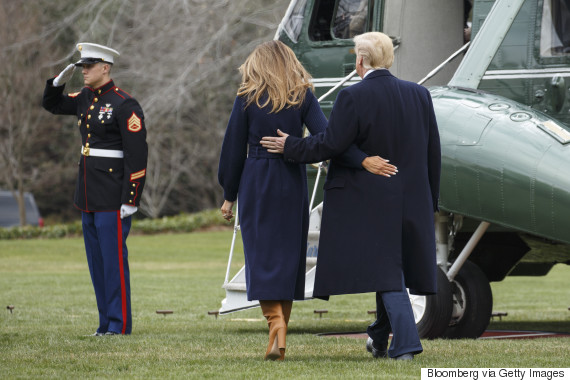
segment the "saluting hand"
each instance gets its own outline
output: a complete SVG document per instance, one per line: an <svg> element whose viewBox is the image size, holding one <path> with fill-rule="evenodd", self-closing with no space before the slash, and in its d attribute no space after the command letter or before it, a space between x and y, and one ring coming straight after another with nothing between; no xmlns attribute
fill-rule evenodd
<svg viewBox="0 0 570 380"><path fill-rule="evenodd" d="M275 137L267 136L263 137L260 143L263 147L267 149L269 153L273 153L284 154L284 149L285 141L289 135L285 133L278 129L277 134L281 137Z"/></svg>
<svg viewBox="0 0 570 380"><path fill-rule="evenodd" d="M371 156L364 159L362 163L363 168L373 174L380 175L387 177L391 177L391 176L396 174L398 171L397 167L391 164L389 164L389 160L387 160L379 156Z"/></svg>
<svg viewBox="0 0 570 380"><path fill-rule="evenodd" d="M69 64L53 81L53 85L54 87L58 87L64 85L72 76L75 70L76 66L73 64Z"/></svg>

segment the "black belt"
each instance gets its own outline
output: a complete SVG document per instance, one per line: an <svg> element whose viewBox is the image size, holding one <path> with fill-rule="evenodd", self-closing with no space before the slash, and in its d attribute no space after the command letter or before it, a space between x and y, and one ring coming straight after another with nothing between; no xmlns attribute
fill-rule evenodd
<svg viewBox="0 0 570 380"><path fill-rule="evenodd" d="M260 158L279 159L283 159L283 155L281 154L268 152L265 148L259 145L249 145L248 157L255 158Z"/></svg>

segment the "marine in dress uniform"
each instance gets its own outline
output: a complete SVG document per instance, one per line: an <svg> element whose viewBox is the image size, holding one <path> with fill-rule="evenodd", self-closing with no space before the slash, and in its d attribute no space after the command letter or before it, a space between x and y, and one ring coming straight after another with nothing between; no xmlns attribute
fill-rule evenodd
<svg viewBox="0 0 570 380"><path fill-rule="evenodd" d="M95 292L99 314L99 326L94 335L130 334L132 329L128 256L126 241L131 225L131 217L139 205L146 178L147 146L143 111L138 102L125 91L117 87L111 79L109 72L114 60L119 54L116 50L100 45L88 43L79 43L76 48L81 52L81 58L77 63L69 65L56 77L47 81L43 97L43 107L54 114L76 115L83 145L76 147L80 154L79 169L74 199L75 206L82 211L82 224L88 265ZM76 67L81 67L86 87L76 93L64 94L64 84L72 75Z"/></svg>

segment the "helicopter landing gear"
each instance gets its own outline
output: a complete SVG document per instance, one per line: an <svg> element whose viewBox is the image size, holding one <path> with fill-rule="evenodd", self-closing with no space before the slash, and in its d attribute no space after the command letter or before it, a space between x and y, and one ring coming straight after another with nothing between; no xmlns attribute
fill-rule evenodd
<svg viewBox="0 0 570 380"><path fill-rule="evenodd" d="M449 282L445 273L438 267L437 282L437 294L426 296L418 296L410 295L410 299L418 331L420 338L425 338L432 339L440 337L448 327L452 313L453 305L451 284Z"/></svg>
<svg viewBox="0 0 570 380"><path fill-rule="evenodd" d="M455 339L464 338L477 338L482 335L489 323L491 317L493 301L491 287L485 275L477 265L467 260L456 276L451 286L453 294L453 312L448 326L442 336L446 338L451 338Z"/></svg>
<svg viewBox="0 0 570 380"><path fill-rule="evenodd" d="M483 334L489 323L492 312L492 293L489 282L483 271L475 264L467 259L487 229L490 223L482 222L474 233L469 241L449 268L448 259L453 246L455 234L461 227L463 217L439 212L436 216L436 237L438 272L437 285L437 293L429 296L410 296L411 303L420 337L431 339L440 337L453 339L464 338L477 338Z"/></svg>

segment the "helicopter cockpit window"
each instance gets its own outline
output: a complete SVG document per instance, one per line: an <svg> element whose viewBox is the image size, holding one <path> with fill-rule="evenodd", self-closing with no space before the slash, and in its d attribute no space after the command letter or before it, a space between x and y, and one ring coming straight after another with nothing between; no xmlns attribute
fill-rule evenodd
<svg viewBox="0 0 570 380"><path fill-rule="evenodd" d="M570 0L544 0L541 26L540 53L542 57L570 56Z"/></svg>
<svg viewBox="0 0 570 380"><path fill-rule="evenodd" d="M313 41L329 41L335 39L349 39L368 30L369 24L369 0L315 0L312 19L309 28L309 38Z"/></svg>
<svg viewBox="0 0 570 380"><path fill-rule="evenodd" d="M333 26L333 33L335 38L344 39L353 38L353 37L366 31L368 10L368 0L340 0L338 4Z"/></svg>
<svg viewBox="0 0 570 380"><path fill-rule="evenodd" d="M287 19L284 23L283 28L288 37L295 43L297 43L302 27L304 18L304 14L307 2L307 0L298 0L292 7L291 13L289 15Z"/></svg>

